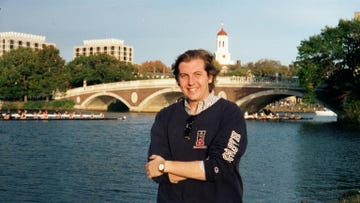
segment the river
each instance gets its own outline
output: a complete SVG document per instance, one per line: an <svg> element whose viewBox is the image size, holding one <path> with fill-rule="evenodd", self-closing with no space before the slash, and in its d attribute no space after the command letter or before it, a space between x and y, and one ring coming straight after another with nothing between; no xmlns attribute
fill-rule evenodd
<svg viewBox="0 0 360 203"><path fill-rule="evenodd" d="M149 142L149 133L155 114L137 113L107 113L106 116L127 116L127 120L87 121L0 121L0 202L120 202L139 203L156 202L157 185L146 177L144 167L146 161ZM298 202L306 200L312 203L317 202L331 202L339 198L343 194L354 189L360 189L360 131L343 128L336 123L325 120L313 120L276 122L262 121L247 121L248 133L248 147L246 153L241 161L240 168L244 184L244 202Z"/></svg>

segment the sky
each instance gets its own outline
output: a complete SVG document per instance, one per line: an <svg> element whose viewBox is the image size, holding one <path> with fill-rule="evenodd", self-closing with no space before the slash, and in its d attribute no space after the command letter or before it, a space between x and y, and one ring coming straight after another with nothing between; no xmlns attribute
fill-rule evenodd
<svg viewBox="0 0 360 203"><path fill-rule="evenodd" d="M18 32L46 36L46 42L55 43L62 57L68 62L73 59L73 47L83 45L83 40L100 39L117 39L124 40L124 44L134 46L134 62L138 64L148 61L159 60L169 66L173 63L177 56L189 49L206 49L215 54L216 44L216 37L221 28L222 24L229 37L229 51L233 61L241 60L242 65L264 59L275 60L284 65L288 65L295 61L298 53L297 48L303 40L307 40L311 36L319 34L327 26L336 27L340 19L351 20L354 16L354 12L360 11L360 0L217 0L15 0L0 0L0 32Z"/></svg>

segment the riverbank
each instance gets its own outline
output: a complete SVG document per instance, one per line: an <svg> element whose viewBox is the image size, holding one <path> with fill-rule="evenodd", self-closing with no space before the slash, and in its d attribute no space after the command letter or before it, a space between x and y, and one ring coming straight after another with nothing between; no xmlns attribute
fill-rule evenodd
<svg viewBox="0 0 360 203"><path fill-rule="evenodd" d="M293 103L288 104L284 105L283 103L272 103L263 108L272 111L270 112L279 113L297 113L295 112L304 113L313 113L318 110L323 110L324 108L325 107L319 104L313 104Z"/></svg>
<svg viewBox="0 0 360 203"><path fill-rule="evenodd" d="M354 191L350 191L347 193L343 194L342 198L336 203L360 203L360 190L352 190Z"/></svg>
<svg viewBox="0 0 360 203"><path fill-rule="evenodd" d="M23 109L32 110L73 110L74 108L75 103L73 101L69 100L53 100L49 101L30 101L26 102L18 101L11 102L13 101L0 101L0 110L6 110L4 111L13 110Z"/></svg>

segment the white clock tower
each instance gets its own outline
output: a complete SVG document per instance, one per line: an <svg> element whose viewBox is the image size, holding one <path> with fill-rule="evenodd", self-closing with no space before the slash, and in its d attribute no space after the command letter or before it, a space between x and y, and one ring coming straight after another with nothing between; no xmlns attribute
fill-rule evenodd
<svg viewBox="0 0 360 203"><path fill-rule="evenodd" d="M223 23L220 25L222 25L221 29L217 34L216 42L216 46L215 59L222 65L231 65L235 63L231 60L231 55L229 52L229 41L227 33L224 31L223 27Z"/></svg>

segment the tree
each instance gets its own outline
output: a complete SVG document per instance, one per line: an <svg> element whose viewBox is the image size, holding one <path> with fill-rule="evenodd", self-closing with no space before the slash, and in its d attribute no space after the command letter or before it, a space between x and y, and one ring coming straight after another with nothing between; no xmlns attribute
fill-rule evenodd
<svg viewBox="0 0 360 203"><path fill-rule="evenodd" d="M38 59L36 68L31 76L32 80L31 81L30 86L35 92L36 90L37 95L45 96L47 101L48 101L55 91L65 91L68 86L67 75L64 68L65 60L61 58L59 54L59 50L52 46L48 46L38 51L37 56L38 54Z"/></svg>
<svg viewBox="0 0 360 203"><path fill-rule="evenodd" d="M90 56L81 56L77 57L66 65L66 71L69 76L69 82L71 87L82 87L85 80L88 85L94 85L104 83L115 82L125 80L129 80L133 79L137 72L135 68L132 64L121 62L114 57L106 54L98 54Z"/></svg>
<svg viewBox="0 0 360 203"><path fill-rule="evenodd" d="M4 54L1 60L1 69L2 67L0 84L1 86L1 91L3 95L14 98L18 98L23 97L23 100L26 102L29 95L34 95L35 93L30 87L31 81L31 77L32 73L36 66L36 55L35 51L30 48L25 48L21 47L11 51ZM9 73L9 76L5 75Z"/></svg>
<svg viewBox="0 0 360 203"><path fill-rule="evenodd" d="M22 98L26 102L29 98L33 98L37 99L43 97L49 98L56 90L65 90L66 81L65 76L63 71L64 61L59 55L59 50L54 47L50 46L36 51L30 48L26 48L20 47L4 54L0 60L0 95L6 98L18 100Z"/></svg>
<svg viewBox="0 0 360 203"><path fill-rule="evenodd" d="M359 74L360 66L360 21L352 20L340 20L336 27L325 27L320 34L312 36L308 40L303 40L298 48L298 56L295 65L298 70L298 74L302 85L308 93L313 94L316 88L321 87L328 90L332 97L342 99L346 102L347 101L355 102L360 100L360 96L359 92L360 88L360 78ZM345 98L352 98L350 99L343 99Z"/></svg>
<svg viewBox="0 0 360 203"><path fill-rule="evenodd" d="M162 62L160 60L157 60L153 61L147 61L143 63L139 66L139 74L144 75L150 76L151 74L151 77L156 77L156 75L161 75L159 74L165 75L169 72L169 68Z"/></svg>
<svg viewBox="0 0 360 203"><path fill-rule="evenodd" d="M21 77L20 73L16 70L14 66L7 66L5 65L3 60L1 60L1 66L0 71L1 69L0 76L0 95L2 99L7 99L5 100L13 99L17 99L22 98L21 90L21 86L17 84L19 84L19 78Z"/></svg>
<svg viewBox="0 0 360 203"><path fill-rule="evenodd" d="M359 78L355 75L356 70L360 65L360 22L354 20L350 21L340 20L338 26L333 28L331 27L327 27L318 35L313 36L306 40L302 41L300 46L298 48L298 55L297 60L295 63L301 76L300 79L304 82L313 83L315 87L322 85L327 85L335 90L348 91L355 90L355 87L359 85ZM304 76L308 76L310 72L315 75L311 78L304 78Z"/></svg>

